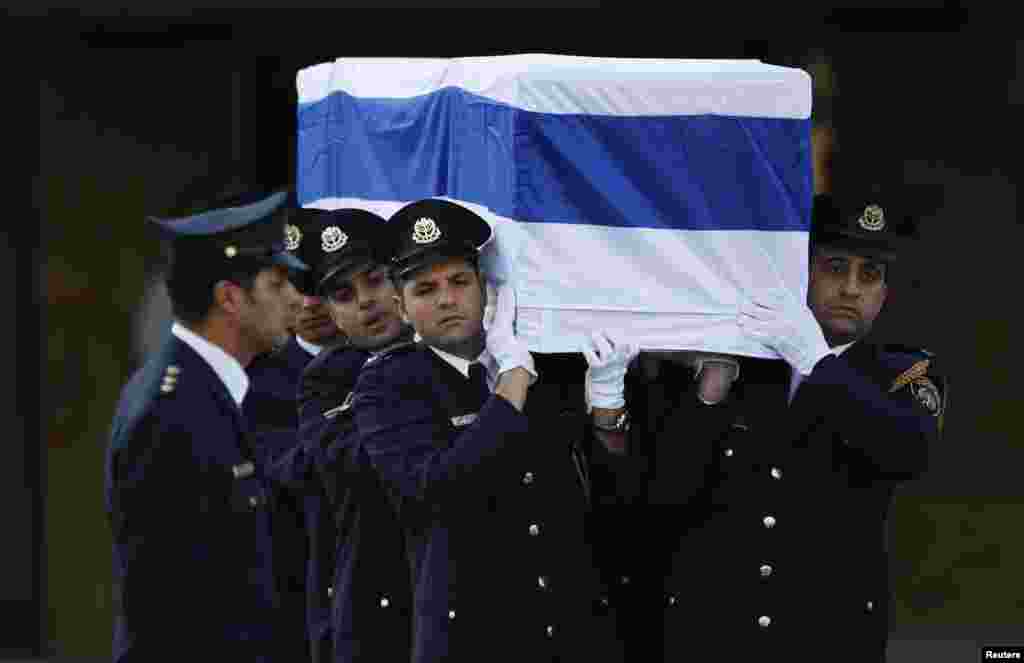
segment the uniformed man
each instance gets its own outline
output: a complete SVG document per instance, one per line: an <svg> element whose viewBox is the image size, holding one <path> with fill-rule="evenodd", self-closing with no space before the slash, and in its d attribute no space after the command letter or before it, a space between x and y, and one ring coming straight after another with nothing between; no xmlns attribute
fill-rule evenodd
<svg viewBox="0 0 1024 663"><path fill-rule="evenodd" d="M894 486L925 471L928 448L938 437L946 404L946 387L930 353L916 348L875 344L868 334L885 301L898 246L910 236L909 224L888 206L864 198L849 206L820 196L814 204L809 293L806 304L779 290L758 293L742 306L740 324L745 333L777 352L785 361L684 354L682 360L653 362L657 379L632 381L627 400L636 416L630 442L636 452L650 457L648 518L662 525L649 533L645 548L666 553L647 561L642 605L656 606L664 621L639 606L632 636L664 639L663 661L680 660L692 651L708 649L739 660L748 655L794 661L884 661L889 596L884 528ZM643 629L645 621L664 625L660 636Z"/></svg>
<svg viewBox="0 0 1024 663"><path fill-rule="evenodd" d="M304 370L299 397L299 444L314 459L331 531L335 533L322 553L323 567L331 573L317 580L321 601L329 601L330 634L333 644L333 659L341 663L409 660L410 647L409 571L404 558L402 533L394 513L361 445L352 417L351 393L359 372L371 353L412 336L397 313L394 288L388 276L388 240L384 219L363 210L347 209L330 213L314 233L307 233L302 241L309 241L318 255L304 258L314 266L314 278L308 286L327 302L324 307L347 341L324 351Z"/></svg>
<svg viewBox="0 0 1024 663"><path fill-rule="evenodd" d="M296 621L308 641L312 660L329 660L329 600L323 595L333 570L333 551L336 541L332 513L326 508L321 482L316 469L316 449L299 443L297 405L300 378L306 365L325 348L344 340L316 290L316 285L323 272L325 253L320 236L324 229L336 224L334 212L295 207L293 199L289 201L285 228L286 248L311 268L293 280L301 296L302 305L297 317L294 334L284 347L256 358L247 370L252 385L242 407L256 441L273 465L270 473L276 482L274 535L278 572L287 604L287 616Z"/></svg>
<svg viewBox="0 0 1024 663"><path fill-rule="evenodd" d="M114 568L118 602L113 645L114 661L171 661L194 660L269 661L296 660L296 643L278 631L283 618L273 572L268 483L260 456L250 443L241 409L250 382L243 368L256 356L287 342L297 307L297 294L288 277L291 270L306 270L306 265L285 250L284 220L279 213L287 195L280 191L267 197L243 196L230 205L184 218L151 219L170 239L174 257L166 280L175 318L170 339L127 383L116 411L106 463L106 499L114 537Z"/></svg>
<svg viewBox="0 0 1024 663"><path fill-rule="evenodd" d="M486 220L457 203L429 198L403 207L387 223L396 241L392 272L401 311L423 340L374 355L359 375L354 406L360 438L394 505L405 533L413 584L413 661L621 661L606 589L595 566L587 530L587 465L579 446L589 432L583 402L584 364L581 357L534 358L514 332L515 293L506 285L489 299L478 263L479 251L492 236Z"/></svg>

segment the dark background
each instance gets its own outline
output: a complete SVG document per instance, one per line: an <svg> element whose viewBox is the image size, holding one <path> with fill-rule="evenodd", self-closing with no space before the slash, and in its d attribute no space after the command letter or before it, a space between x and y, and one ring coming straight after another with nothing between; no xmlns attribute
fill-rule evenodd
<svg viewBox="0 0 1024 663"><path fill-rule="evenodd" d="M815 141L834 144L831 172L819 171L819 188L881 183L894 201L920 217L922 237L919 253L899 263L890 304L878 327L883 338L932 349L954 384L944 440L934 451L930 473L901 490L892 515L890 546L897 578L892 630L898 641L1024 639L1024 536L1024 483L1018 371L1010 329L1019 305L1016 277L1022 235L1010 165L1019 152L1021 43L1000 28L1000 17L979 15L949 3L917 3L914 9L863 12L822 6L786 17L777 12L712 23L676 10L663 15L631 4L612 13L592 11L596 2L545 11L408 10L386 1L386 11L202 11L180 8L149 16L112 9L88 14L33 7L7 23L9 68L22 71L7 88L27 114L7 126L12 138L39 129L40 143L31 184L33 208L26 220L5 224L1 276L14 287L15 324L5 326L0 341L17 350L9 365L19 384L0 407L7 435L0 449L0 499L4 504L6 541L0 547L0 655L52 655L75 661L110 655L110 535L103 509L103 450L117 392L139 360L138 311L158 251L142 219L182 207L219 177L238 171L294 182L295 75L300 68L346 56L460 56L532 52L631 57L744 57L806 68L815 79Z"/></svg>

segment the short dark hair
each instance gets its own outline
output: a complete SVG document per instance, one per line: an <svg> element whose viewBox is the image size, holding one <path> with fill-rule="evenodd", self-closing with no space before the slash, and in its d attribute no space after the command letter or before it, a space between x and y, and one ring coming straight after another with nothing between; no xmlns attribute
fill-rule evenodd
<svg viewBox="0 0 1024 663"><path fill-rule="evenodd" d="M172 313L177 320L187 325L196 325L202 323L208 315L214 303L214 287L219 281L227 280L237 284L247 291L251 291L258 273L267 267L265 263L258 261L246 261L227 274L183 265L172 267L166 280L167 288L172 307Z"/></svg>

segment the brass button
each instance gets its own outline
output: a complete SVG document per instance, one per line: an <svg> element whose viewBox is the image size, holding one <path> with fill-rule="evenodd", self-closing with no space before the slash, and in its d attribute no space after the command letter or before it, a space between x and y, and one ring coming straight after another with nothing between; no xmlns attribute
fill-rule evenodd
<svg viewBox="0 0 1024 663"><path fill-rule="evenodd" d="M873 601L868 600L866 604L866 609L869 613L873 611Z"/></svg>
<svg viewBox="0 0 1024 663"><path fill-rule="evenodd" d="M387 597L383 597L380 601L380 606L381 608L385 608L389 607L390 603L388 598Z"/></svg>
<svg viewBox="0 0 1024 663"><path fill-rule="evenodd" d="M780 469L776 467L772 467L774 468L771 468L770 473L773 478L777 480L781 479L782 473Z"/></svg>
<svg viewBox="0 0 1024 663"><path fill-rule="evenodd" d="M533 483L534 479L534 474L528 471L524 475L522 480L524 485L529 485Z"/></svg>
<svg viewBox="0 0 1024 663"><path fill-rule="evenodd" d="M448 614L448 616L450 620L454 620L456 615L455 610L450 610Z"/></svg>
<svg viewBox="0 0 1024 663"><path fill-rule="evenodd" d="M769 627L771 623L771 618L768 616L760 616L758 619L758 623L760 627L765 628Z"/></svg>
<svg viewBox="0 0 1024 663"><path fill-rule="evenodd" d="M536 524L531 524L528 529L530 536L538 536L540 532L540 527Z"/></svg>
<svg viewBox="0 0 1024 663"><path fill-rule="evenodd" d="M671 607L675 605L677 600L675 596L671 594L668 598L668 603Z"/></svg>
<svg viewBox="0 0 1024 663"><path fill-rule="evenodd" d="M259 497L254 495L249 497L248 501L251 507L255 508L255 507L259 506L260 502L260 498Z"/></svg>
<svg viewBox="0 0 1024 663"><path fill-rule="evenodd" d="M542 589L546 589L548 585L548 578L545 576L540 576L537 578L538 586Z"/></svg>
<svg viewBox="0 0 1024 663"><path fill-rule="evenodd" d="M165 383L161 385L161 392L165 393L169 393L174 391L175 387L173 384L169 384Z"/></svg>
<svg viewBox="0 0 1024 663"><path fill-rule="evenodd" d="M768 564L764 564L760 566L760 575L763 577L767 577L771 575L774 569Z"/></svg>
<svg viewBox="0 0 1024 663"><path fill-rule="evenodd" d="M727 457L732 457L734 453L733 449L729 448L728 448L724 450L724 455Z"/></svg>
<svg viewBox="0 0 1024 663"><path fill-rule="evenodd" d="M624 575L620 577L620 584L625 585L629 584L630 580L629 576Z"/></svg>
<svg viewBox="0 0 1024 663"><path fill-rule="evenodd" d="M768 516L764 517L763 522L765 527L770 528L774 527L776 523L776 519L772 516Z"/></svg>
<svg viewBox="0 0 1024 663"><path fill-rule="evenodd" d="M327 589L327 597L330 598L333 596L333 586L328 586Z"/></svg>
<svg viewBox="0 0 1024 663"><path fill-rule="evenodd" d="M227 246L224 250L225 256L229 258L234 258L237 254L237 248L234 246Z"/></svg>
<svg viewBox="0 0 1024 663"><path fill-rule="evenodd" d="M554 632L554 627L550 625L546 627L546 633L548 637L552 637Z"/></svg>

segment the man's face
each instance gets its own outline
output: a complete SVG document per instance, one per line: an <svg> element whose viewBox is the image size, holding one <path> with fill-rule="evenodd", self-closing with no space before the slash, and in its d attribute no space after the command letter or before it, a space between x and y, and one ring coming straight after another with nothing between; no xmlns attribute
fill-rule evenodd
<svg viewBox="0 0 1024 663"><path fill-rule="evenodd" d="M417 271L402 284L401 300L402 312L427 344L460 356L481 351L477 348L483 335L482 323L484 298L482 286L477 270L464 258L454 258L425 267Z"/></svg>
<svg viewBox="0 0 1024 663"><path fill-rule="evenodd" d="M326 293L326 307L338 329L347 336L352 345L360 349L373 350L390 344L399 336L403 328L395 300L395 290L384 265L356 271L351 274L332 280Z"/></svg>
<svg viewBox="0 0 1024 663"><path fill-rule="evenodd" d="M814 252L811 262L808 304L822 328L828 342L833 346L849 343L861 338L870 330L885 301L887 292L885 263L873 258L862 256L844 249L827 247L817 247Z"/></svg>
<svg viewBox="0 0 1024 663"><path fill-rule="evenodd" d="M280 266L272 266L263 269L257 273L251 288L245 291L245 296L239 310L239 325L244 343L249 350L256 354L270 351L287 343L300 305L300 296L289 279L288 271Z"/></svg>
<svg viewBox="0 0 1024 663"><path fill-rule="evenodd" d="M339 330L332 318L325 299L317 296L301 295L302 304L297 316L295 331L302 339L313 344L323 346L335 340L339 334Z"/></svg>

